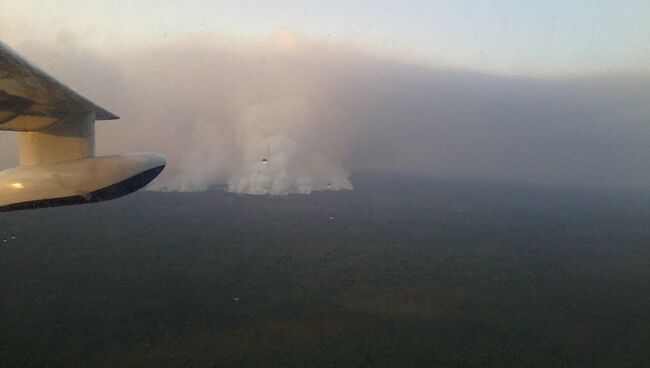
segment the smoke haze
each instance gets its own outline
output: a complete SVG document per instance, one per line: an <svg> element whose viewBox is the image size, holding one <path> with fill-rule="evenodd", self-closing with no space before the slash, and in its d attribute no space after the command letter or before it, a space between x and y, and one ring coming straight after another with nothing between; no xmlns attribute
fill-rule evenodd
<svg viewBox="0 0 650 368"><path fill-rule="evenodd" d="M151 189L170 191L198 191L214 185L227 185L228 191L257 194L309 193L314 190L351 189L350 174L366 172L477 179L513 182L627 189L647 189L650 182L650 76L611 74L539 79L490 75L460 70L442 70L377 56L339 44L304 40L282 28L267 42L233 42L205 36L197 36L142 49L103 55L71 44L49 45L28 42L13 48L79 92L122 117L118 122L98 122L97 140L99 154L147 151L166 153L170 164ZM0 134L0 164L5 167L15 164L15 134Z"/></svg>

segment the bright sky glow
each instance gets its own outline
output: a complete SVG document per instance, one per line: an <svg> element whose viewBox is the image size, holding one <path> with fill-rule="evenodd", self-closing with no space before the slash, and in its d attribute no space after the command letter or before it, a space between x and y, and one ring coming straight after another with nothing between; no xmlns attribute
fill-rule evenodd
<svg viewBox="0 0 650 368"><path fill-rule="evenodd" d="M269 37L277 27L287 27L303 38L345 43L377 53L435 65L511 74L539 75L576 74L610 72L650 72L650 2L644 0L594 1L521 1L513 0L491 1L371 0L345 1L341 0L323 1L304 0L268 1L147 0L141 1L87 1L5 0L0 3L0 39L14 45L34 39L63 43L75 43L103 51L163 42L171 38L210 34L236 41Z"/></svg>

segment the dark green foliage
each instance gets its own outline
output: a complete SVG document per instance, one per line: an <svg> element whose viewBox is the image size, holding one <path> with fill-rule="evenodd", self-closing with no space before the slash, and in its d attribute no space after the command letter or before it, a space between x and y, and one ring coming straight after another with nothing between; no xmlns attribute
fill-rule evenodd
<svg viewBox="0 0 650 368"><path fill-rule="evenodd" d="M182 194L140 193L120 200L94 205L1 214L0 224L0 256L0 367L535 367L650 367L650 201L644 196L582 192L556 189L368 177L356 179L357 190L280 198L238 196L218 191Z"/></svg>

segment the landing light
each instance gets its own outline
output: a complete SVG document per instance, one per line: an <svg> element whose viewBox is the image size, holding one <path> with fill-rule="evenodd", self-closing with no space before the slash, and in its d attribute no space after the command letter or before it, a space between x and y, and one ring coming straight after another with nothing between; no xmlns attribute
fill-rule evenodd
<svg viewBox="0 0 650 368"><path fill-rule="evenodd" d="M22 189L24 188L24 184L22 183L13 183L9 185L11 188L16 189Z"/></svg>

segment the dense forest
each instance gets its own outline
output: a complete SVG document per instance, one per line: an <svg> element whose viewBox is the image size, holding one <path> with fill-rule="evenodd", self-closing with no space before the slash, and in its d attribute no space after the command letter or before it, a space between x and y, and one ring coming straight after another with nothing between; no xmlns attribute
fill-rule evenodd
<svg viewBox="0 0 650 368"><path fill-rule="evenodd" d="M555 367L650 367L650 197L646 194L614 193L549 187L365 176L354 178L355 190L275 197L234 195L218 187L202 193L142 193L100 204L0 214L0 367Z"/></svg>

